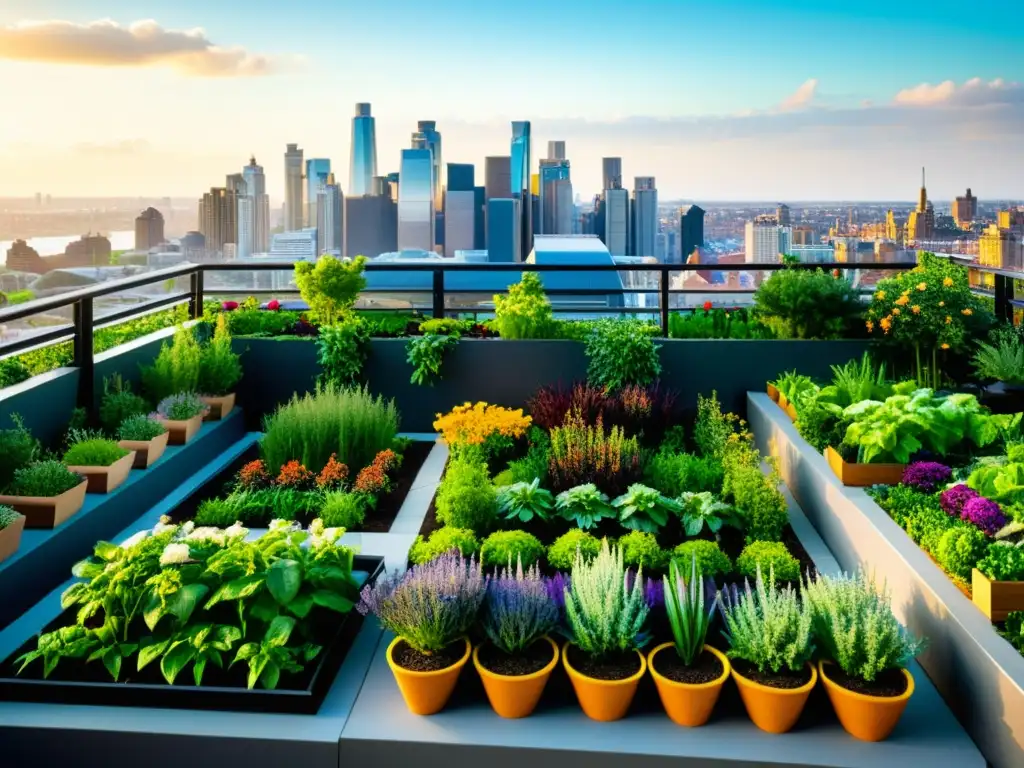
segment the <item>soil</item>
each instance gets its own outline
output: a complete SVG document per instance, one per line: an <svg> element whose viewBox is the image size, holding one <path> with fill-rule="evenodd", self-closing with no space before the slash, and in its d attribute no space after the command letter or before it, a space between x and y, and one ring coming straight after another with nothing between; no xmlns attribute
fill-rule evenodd
<svg viewBox="0 0 1024 768"><path fill-rule="evenodd" d="M523 676L532 674L543 669L551 662L554 655L554 650L550 643L543 639L535 642L521 654L511 655L500 650L490 643L483 644L479 652L479 660L482 666L489 671L499 675L510 676Z"/></svg>
<svg viewBox="0 0 1024 768"><path fill-rule="evenodd" d="M374 508L368 511L362 524L356 530L363 532L388 532L417 476L419 471L433 447L434 443L426 441L415 441L408 445L404 453L402 463L394 480L391 492L380 498Z"/></svg>
<svg viewBox="0 0 1024 768"><path fill-rule="evenodd" d="M425 538L438 529L442 527L441 523L438 521L436 513L436 496L431 501L420 529L419 534Z"/></svg>
<svg viewBox="0 0 1024 768"><path fill-rule="evenodd" d="M465 641L460 639L437 653L427 655L415 650L403 640L398 643L392 652L392 659L396 664L404 669L417 672L433 672L448 668L459 662L465 654Z"/></svg>
<svg viewBox="0 0 1024 768"><path fill-rule="evenodd" d="M756 666L742 660L737 659L732 662L733 666L740 675L749 680L768 687L783 689L797 689L811 681L810 667L806 667L797 674L786 670L775 673L770 672L761 673Z"/></svg>
<svg viewBox="0 0 1024 768"><path fill-rule="evenodd" d="M575 646L569 646L567 650L570 665L579 673L595 679L612 681L623 680L635 675L641 668L640 656L634 652L614 654L597 661L581 651Z"/></svg>
<svg viewBox="0 0 1024 768"><path fill-rule="evenodd" d="M848 676L834 664L827 666L827 673L829 680L844 688L853 692L869 696L882 697L894 697L899 696L906 692L908 685L906 677L900 669L887 670L877 676L874 681L868 682L858 678Z"/></svg>
<svg viewBox="0 0 1024 768"><path fill-rule="evenodd" d="M668 648L656 654L653 658L652 667L664 677L675 682L689 684L700 684L713 682L721 676L724 670L722 663L715 655L707 651L702 652L693 665L689 666L685 665L673 648Z"/></svg>

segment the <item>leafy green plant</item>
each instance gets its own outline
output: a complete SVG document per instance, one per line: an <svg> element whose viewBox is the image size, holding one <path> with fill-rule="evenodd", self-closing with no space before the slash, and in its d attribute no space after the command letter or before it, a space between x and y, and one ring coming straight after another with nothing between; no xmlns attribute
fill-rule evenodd
<svg viewBox="0 0 1024 768"><path fill-rule="evenodd" d="M300 311L278 310L273 311L256 308L250 309L243 306L230 312L226 312L221 315L227 318L228 330L233 337L249 336L266 337L276 337L290 334L303 315Z"/></svg>
<svg viewBox="0 0 1024 768"><path fill-rule="evenodd" d="M780 269L760 285L754 296L754 316L773 331L779 339L832 339L848 337L861 325L864 309L857 290L847 278L834 276L819 269L794 269Z"/></svg>
<svg viewBox="0 0 1024 768"><path fill-rule="evenodd" d="M718 542L701 539L697 539L680 543L671 553L670 560L680 562L684 566L688 563L695 560L699 571L706 577L710 578L731 573L733 569L733 564L727 555L720 548Z"/></svg>
<svg viewBox="0 0 1024 768"><path fill-rule="evenodd" d="M314 264L307 261L297 261L294 268L296 284L303 299L310 308L310 318L323 326L335 324L350 310L367 284L363 272L366 260L362 255L347 261L328 256L322 256Z"/></svg>
<svg viewBox="0 0 1024 768"><path fill-rule="evenodd" d="M775 337L772 331L757 320L752 319L746 309L697 309L690 313L673 312L669 319L669 337L675 339L770 339Z"/></svg>
<svg viewBox="0 0 1024 768"><path fill-rule="evenodd" d="M470 557L478 553L480 549L480 542L472 530L447 526L436 530L426 539L422 536L418 536L410 550L409 557L410 562L416 565L427 562L449 551L458 550L463 557Z"/></svg>
<svg viewBox="0 0 1024 768"><path fill-rule="evenodd" d="M85 467L108 467L129 454L128 450L120 447L115 440L96 439L76 443L65 453L62 460L65 465Z"/></svg>
<svg viewBox="0 0 1024 768"><path fill-rule="evenodd" d="M485 538L481 544L480 555L481 561L485 566L504 567L520 562L525 567L530 567L537 563L545 555L545 547L536 536L521 530L511 530L507 531L496 531Z"/></svg>
<svg viewBox="0 0 1024 768"><path fill-rule="evenodd" d="M749 443L737 442L731 445L724 461L725 467L724 490L736 509L748 543L759 540L770 541L780 540L788 520L788 508L785 498L778 487L782 480L774 461L769 459L770 472L766 474L762 471L760 454Z"/></svg>
<svg viewBox="0 0 1024 768"><path fill-rule="evenodd" d="M494 295L495 313L494 326L503 339L546 339L555 337L557 326L550 303L546 297L540 277L535 272L525 272L519 283L509 286L508 295Z"/></svg>
<svg viewBox="0 0 1024 768"><path fill-rule="evenodd" d="M954 526L954 520L939 507L925 506L918 510L916 514L907 518L905 524L905 529L912 540L927 552L936 555L939 543L944 533Z"/></svg>
<svg viewBox="0 0 1024 768"><path fill-rule="evenodd" d="M321 326L317 340L318 360L321 367L320 383L330 386L352 386L358 383L368 354L369 344L369 335L364 321L357 315L348 315L333 324Z"/></svg>
<svg viewBox="0 0 1024 768"><path fill-rule="evenodd" d="M39 454L41 446L24 425L22 418L17 414L12 414L11 419L13 426L8 429L0 430L0 490L7 487L13 479L16 471L30 464Z"/></svg>
<svg viewBox="0 0 1024 768"><path fill-rule="evenodd" d="M547 548L547 562L550 567L561 570L570 570L578 550L587 559L595 557L600 550L600 541L591 534L577 528L569 531L559 537Z"/></svg>
<svg viewBox="0 0 1024 768"><path fill-rule="evenodd" d="M870 489L869 493L901 528L906 528L908 521L917 516L924 510L946 514L940 507L939 499L936 495L922 492L913 487L900 484L896 486L884 486Z"/></svg>
<svg viewBox="0 0 1024 768"><path fill-rule="evenodd" d="M778 389L779 393L795 404L802 400L809 395L818 391L818 387L811 378L795 371L788 371L771 383Z"/></svg>
<svg viewBox="0 0 1024 768"><path fill-rule="evenodd" d="M736 560L736 569L742 575L748 577L755 577L759 569L763 572L773 571L775 579L783 581L798 581L800 577L800 565L798 560L790 554L785 545L780 542L760 541L754 541L746 546Z"/></svg>
<svg viewBox="0 0 1024 768"><path fill-rule="evenodd" d="M693 438L698 448L704 456L717 459L721 459L725 452L729 437L733 434L733 429L728 417L723 414L718 400L716 391L712 391L711 397L705 397L698 393L698 412L694 428Z"/></svg>
<svg viewBox="0 0 1024 768"><path fill-rule="evenodd" d="M411 337L407 343L407 362L414 368L409 382L418 385L432 385L435 379L440 377L442 364L445 353L458 343L457 335L425 334L418 337Z"/></svg>
<svg viewBox="0 0 1024 768"><path fill-rule="evenodd" d="M15 523L20 516L20 514L10 507L5 505L0 505L0 531Z"/></svg>
<svg viewBox="0 0 1024 768"><path fill-rule="evenodd" d="M986 556L990 540L986 534L974 525L964 524L956 524L942 534L934 551L936 560L950 574L965 581L970 581L972 569Z"/></svg>
<svg viewBox="0 0 1024 768"><path fill-rule="evenodd" d="M158 403L156 413L161 417L170 421L185 421L204 413L209 408L195 392L182 392L177 394L169 395Z"/></svg>
<svg viewBox="0 0 1024 768"><path fill-rule="evenodd" d="M893 394L893 387L886 383L886 367L884 363L875 366L869 353L865 352L860 361L852 360L842 366L831 366L833 377L832 383L821 388L817 396L818 401L829 403L842 408L868 399L883 399Z"/></svg>
<svg viewBox="0 0 1024 768"><path fill-rule="evenodd" d="M131 417L147 414L150 410L148 402L142 397L131 391L130 384L122 379L118 373L104 380L104 391L99 410L99 420L104 429L111 433L116 432L125 420Z"/></svg>
<svg viewBox="0 0 1024 768"><path fill-rule="evenodd" d="M540 478L535 478L531 483L522 482L498 488L497 495L498 510L505 520L528 523L535 517L541 520L546 520L551 516L554 506L554 498L550 492L540 487Z"/></svg>
<svg viewBox="0 0 1024 768"><path fill-rule="evenodd" d="M588 360L588 381L592 384L604 388L606 392L615 392L627 386L648 386L661 374L661 365L658 354L659 347L655 345L650 334L635 320L607 319L598 322L586 341L586 353Z"/></svg>
<svg viewBox="0 0 1024 768"><path fill-rule="evenodd" d="M220 528L226 528L232 525L238 518L236 506L228 499L214 498L202 501L197 508L194 518L195 526L210 526Z"/></svg>
<svg viewBox="0 0 1024 768"><path fill-rule="evenodd" d="M37 497L52 498L76 487L82 482L82 478L68 469L62 462L55 460L45 460L32 463L15 471L9 490L10 495L26 497Z"/></svg>
<svg viewBox="0 0 1024 768"><path fill-rule="evenodd" d="M1024 611L1014 611L1009 613L1005 622L1004 627L1000 634L1007 639L1018 652L1024 654Z"/></svg>
<svg viewBox="0 0 1024 768"><path fill-rule="evenodd" d="M141 374L144 389L153 401L160 401L172 395L184 392L195 392L198 388L201 356L201 351L199 343L192 328L181 326L176 330L171 344L164 343L152 365L142 367Z"/></svg>
<svg viewBox="0 0 1024 768"><path fill-rule="evenodd" d="M715 499L712 493L708 492L695 493L689 492L683 492L677 500L682 509L682 520L686 536L695 537L701 534L705 528L717 537L723 526L728 525L738 528L742 527L742 523L731 506Z"/></svg>
<svg viewBox="0 0 1024 768"><path fill-rule="evenodd" d="M363 523L367 509L367 502L365 497L360 494L341 491L334 491L324 495L323 504L319 515L325 526L343 528L349 530L356 528Z"/></svg>
<svg viewBox="0 0 1024 768"><path fill-rule="evenodd" d="M984 557L978 562L976 567L989 578L996 581L1024 581L1024 546L997 541L990 544Z"/></svg>
<svg viewBox="0 0 1024 768"><path fill-rule="evenodd" d="M710 456L698 456L688 453L672 453L660 451L646 463L645 476L647 483L669 497L677 497L684 493L721 493L724 476L724 472L721 462Z"/></svg>
<svg viewBox="0 0 1024 768"><path fill-rule="evenodd" d="M584 484L562 492L556 498L556 510L559 516L574 523L582 530L588 530L596 526L599 521L616 516L616 512L609 502L608 496L600 491L594 484Z"/></svg>
<svg viewBox="0 0 1024 768"><path fill-rule="evenodd" d="M198 391L215 396L222 396L233 392L242 375L242 368L239 355L232 350L232 341L225 315L221 314L216 321L214 333L211 340L201 348L198 381Z"/></svg>
<svg viewBox="0 0 1024 768"><path fill-rule="evenodd" d="M669 568L669 575L663 577L663 583L666 613L672 633L675 651L685 666L692 666L703 653L707 632L717 603L713 602L709 610L705 610L703 575L698 568L696 557L691 560L689 581L684 581L678 561L671 561Z"/></svg>
<svg viewBox="0 0 1024 768"><path fill-rule="evenodd" d="M446 318L433 318L421 321L418 326L420 333L425 335L430 334L451 335L460 336L469 332L472 326L472 322L458 319L445 317Z"/></svg>
<svg viewBox="0 0 1024 768"><path fill-rule="evenodd" d="M541 442L532 442L527 452L526 456L509 462L507 471L508 475L505 484L510 485L523 482L529 483L538 478L541 484L545 484L548 478L548 469L550 460L549 451L550 444L548 440Z"/></svg>
<svg viewBox="0 0 1024 768"><path fill-rule="evenodd" d="M677 502L662 495L656 490L640 484L632 484L627 492L613 501L611 505L619 510L619 521L623 526L632 530L655 533L665 526L672 515L678 515L682 508Z"/></svg>
<svg viewBox="0 0 1024 768"><path fill-rule="evenodd" d="M1018 387L1024 385L1024 341L1018 333L998 334L992 343L980 342L972 360L973 366L978 376L983 379L993 379Z"/></svg>
<svg viewBox="0 0 1024 768"><path fill-rule="evenodd" d="M32 372L23 360L17 357L11 357L0 360L0 389L15 385L24 381L32 376Z"/></svg>
<svg viewBox="0 0 1024 768"><path fill-rule="evenodd" d="M624 564L629 567L656 569L661 567L667 559L667 554L661 549L654 534L635 530L620 537L617 543L621 551Z"/></svg>
<svg viewBox="0 0 1024 768"><path fill-rule="evenodd" d="M135 441L146 442L154 439L167 431L163 425L146 415L138 414L127 418L123 421L117 431L118 439L124 441Z"/></svg>
<svg viewBox="0 0 1024 768"><path fill-rule="evenodd" d="M470 457L460 457L451 461L437 492L436 501L436 514L438 521L445 525L472 530L478 534L486 532L495 525L497 514L497 493L489 478L486 466L483 462Z"/></svg>

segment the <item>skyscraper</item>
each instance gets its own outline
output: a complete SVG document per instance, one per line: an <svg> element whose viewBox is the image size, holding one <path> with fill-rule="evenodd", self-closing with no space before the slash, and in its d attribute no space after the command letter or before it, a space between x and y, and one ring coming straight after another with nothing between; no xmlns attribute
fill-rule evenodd
<svg viewBox="0 0 1024 768"><path fill-rule="evenodd" d="M417 130L412 136L412 148L425 148L430 150L432 154L432 197L434 201L434 211L441 211L443 207L442 194L444 186L444 178L442 162L442 144L441 135L436 129L436 121L420 120L417 125Z"/></svg>
<svg viewBox="0 0 1024 768"><path fill-rule="evenodd" d="M327 253L340 257L344 255L343 198L341 187L336 183L334 173L329 173L325 181L318 190L316 207L317 217L316 225L317 231L317 246L318 256Z"/></svg>
<svg viewBox="0 0 1024 768"><path fill-rule="evenodd" d="M488 261L493 262L521 262L523 258L521 238L522 230L520 210L521 206L521 198L491 198L487 203L487 241Z"/></svg>
<svg viewBox="0 0 1024 768"><path fill-rule="evenodd" d="M249 258L255 251L253 240L255 225L255 206L253 198L245 194L237 196L237 222L238 232L236 254L237 258Z"/></svg>
<svg viewBox="0 0 1024 768"><path fill-rule="evenodd" d="M780 226L791 226L791 215L790 208L785 204L780 203L777 208L777 219Z"/></svg>
<svg viewBox="0 0 1024 768"><path fill-rule="evenodd" d="M331 171L331 163L329 159L323 158L312 158L305 161L305 194L306 208L305 215L305 227L310 228L317 226L317 203L319 191L326 184Z"/></svg>
<svg viewBox="0 0 1024 768"><path fill-rule="evenodd" d="M303 205L303 151L295 144L288 144L285 155L285 216L284 227L285 231L297 231L303 228L305 212Z"/></svg>
<svg viewBox="0 0 1024 768"><path fill-rule="evenodd" d="M201 232L205 236L207 250L212 253L223 253L227 244L237 244L237 232L238 196L236 192L223 187L215 187L203 195L200 209L204 218L200 222Z"/></svg>
<svg viewBox="0 0 1024 768"><path fill-rule="evenodd" d="M349 197L371 194L372 180L377 174L377 160L375 134L375 118L371 116L371 105L367 103L357 103L352 123L352 135L350 163Z"/></svg>
<svg viewBox="0 0 1024 768"><path fill-rule="evenodd" d="M512 121L512 130L510 171L512 196L520 199L521 239L521 253L529 254L533 246L532 197L530 185L532 168L531 125L530 121Z"/></svg>
<svg viewBox="0 0 1024 768"><path fill-rule="evenodd" d="M935 222L933 204L928 200L925 182L925 169L922 167L922 183L919 193L917 208L910 212L906 227L906 240L922 241L931 239L934 233Z"/></svg>
<svg viewBox="0 0 1024 768"><path fill-rule="evenodd" d="M791 245L791 231L789 227L779 225L778 220L775 216L758 216L752 221L746 223L745 230L745 261L749 263L778 263L780 255L789 252Z"/></svg>
<svg viewBox="0 0 1024 768"><path fill-rule="evenodd" d="M602 159L603 183L602 190L614 189L618 189L622 187L622 162L621 158L615 157L607 157Z"/></svg>
<svg viewBox="0 0 1024 768"><path fill-rule="evenodd" d="M435 244L435 218L432 193L433 187L433 167L431 150L424 148L402 150L399 177L398 223L398 250L418 250L433 251Z"/></svg>
<svg viewBox="0 0 1024 768"><path fill-rule="evenodd" d="M548 141L548 159L559 160L566 160L566 150L565 141L558 140L560 141Z"/></svg>
<svg viewBox="0 0 1024 768"><path fill-rule="evenodd" d="M246 194L246 182L243 173L227 174L225 187L230 191L238 195L242 195Z"/></svg>
<svg viewBox="0 0 1024 768"><path fill-rule="evenodd" d="M632 237L633 247L631 255L647 257L653 257L656 253L656 238L658 231L658 206L657 191L654 177L635 177L631 211Z"/></svg>
<svg viewBox="0 0 1024 768"><path fill-rule="evenodd" d="M511 156L490 156L485 159L485 195L487 200L494 198L507 198L511 193L512 186L511 175Z"/></svg>
<svg viewBox="0 0 1024 768"><path fill-rule="evenodd" d="M694 250L704 246L704 225L705 211L697 205L690 205L679 208L680 222L680 255L681 263L685 263Z"/></svg>
<svg viewBox="0 0 1024 768"><path fill-rule="evenodd" d="M476 207L475 170L473 165L448 163L447 168L447 183L444 193L444 255L452 258L457 250L475 250Z"/></svg>
<svg viewBox="0 0 1024 768"><path fill-rule="evenodd" d="M270 248L270 214L269 197L266 193L265 175L262 166L258 165L254 157L250 157L250 164L244 167L242 173L245 183L245 195L252 198L251 231L245 236L250 244L252 253L268 253ZM242 226L240 215L239 224L240 230ZM240 242L244 237L240 234ZM241 256L241 243L239 250Z"/></svg>
<svg viewBox="0 0 1024 768"><path fill-rule="evenodd" d="M627 256L630 240L630 206L629 191L619 187L613 187L605 190L604 195L604 242L612 256Z"/></svg>
<svg viewBox="0 0 1024 768"><path fill-rule="evenodd" d="M135 220L135 250L146 251L159 245L165 241L164 230L164 219L161 213L154 208L150 207L140 213Z"/></svg>
<svg viewBox="0 0 1024 768"><path fill-rule="evenodd" d="M538 234L572 234L574 213L575 213L570 175L570 165L568 160L551 158L540 161Z"/></svg>
<svg viewBox="0 0 1024 768"><path fill-rule="evenodd" d="M344 199L344 225L345 239L343 253L349 257L362 255L373 259L383 253L390 253L397 250L397 205L390 195L367 195L356 197L350 195Z"/></svg>
<svg viewBox="0 0 1024 768"><path fill-rule="evenodd" d="M967 188L965 196L958 196L953 203L952 214L958 226L962 227L967 227L977 218L977 197L973 196L970 188Z"/></svg>

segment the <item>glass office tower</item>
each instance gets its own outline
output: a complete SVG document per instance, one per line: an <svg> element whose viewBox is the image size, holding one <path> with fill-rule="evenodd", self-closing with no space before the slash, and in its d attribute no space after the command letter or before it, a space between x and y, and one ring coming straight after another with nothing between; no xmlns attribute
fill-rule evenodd
<svg viewBox="0 0 1024 768"><path fill-rule="evenodd" d="M538 233L543 234L554 234L565 235L572 234L572 223L575 207L573 202L569 160L546 159L540 161Z"/></svg>
<svg viewBox="0 0 1024 768"><path fill-rule="evenodd" d="M306 161L306 170L305 175L306 193L305 197L306 203L305 224L307 228L317 227L317 197L322 187L327 184L327 180L331 173L331 163L329 159L323 158L311 158Z"/></svg>
<svg viewBox="0 0 1024 768"><path fill-rule="evenodd" d="M522 233L520 246L522 254L530 254L533 246L533 236L531 180L532 157L531 152L531 123L527 121L512 121L511 157L511 195L521 201L520 210Z"/></svg>
<svg viewBox="0 0 1024 768"><path fill-rule="evenodd" d="M435 216L433 198L433 173L432 152L425 148L402 150L399 178L398 221L398 251L414 249L433 251L435 244Z"/></svg>
<svg viewBox="0 0 1024 768"><path fill-rule="evenodd" d="M358 102L352 124L352 134L350 164L349 196L359 196L372 194L372 180L377 174L377 160L375 134L375 118L371 116L371 104Z"/></svg>
<svg viewBox="0 0 1024 768"><path fill-rule="evenodd" d="M521 214L519 198L492 198L487 203L487 249L489 262L521 262L523 259L521 241Z"/></svg>
<svg viewBox="0 0 1024 768"><path fill-rule="evenodd" d="M445 184L442 162L442 144L441 135L436 129L436 121L420 120L417 125L417 132L413 134L413 148L425 148L430 150L432 154L433 185L432 189L435 211L441 211L443 206L442 195Z"/></svg>

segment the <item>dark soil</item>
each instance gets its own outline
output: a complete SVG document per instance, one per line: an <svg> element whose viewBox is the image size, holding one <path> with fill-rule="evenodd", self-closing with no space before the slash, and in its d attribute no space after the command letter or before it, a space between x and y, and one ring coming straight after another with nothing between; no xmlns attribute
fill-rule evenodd
<svg viewBox="0 0 1024 768"><path fill-rule="evenodd" d="M426 441L413 441L404 451L402 463L393 481L391 491L379 499L375 507L368 511L362 524L354 530L365 532L384 532L389 531L419 471L433 447L434 443Z"/></svg>
<svg viewBox="0 0 1024 768"><path fill-rule="evenodd" d="M869 696L882 697L894 697L902 695L906 691L908 686L906 677L900 669L887 670L877 676L874 681L868 682L858 678L848 676L833 663L827 666L827 674L829 679L844 688L853 692Z"/></svg>
<svg viewBox="0 0 1024 768"><path fill-rule="evenodd" d="M641 666L640 657L634 652L614 654L599 660L595 660L575 646L569 646L567 650L570 665L579 673L595 679L613 681L626 679L634 675L639 671Z"/></svg>
<svg viewBox="0 0 1024 768"><path fill-rule="evenodd" d="M769 687L783 689L794 689L799 688L811 681L811 673L809 667L806 667L798 673L783 670L778 673L767 672L761 673L756 666L742 660L737 659L732 662L733 666L740 675L749 680Z"/></svg>
<svg viewBox="0 0 1024 768"><path fill-rule="evenodd" d="M554 655L554 648L545 640L539 640L534 643L521 654L511 655L500 650L490 643L483 644L479 652L479 660L482 666L495 674L507 676L524 676L540 671L550 663Z"/></svg>
<svg viewBox="0 0 1024 768"><path fill-rule="evenodd" d="M465 653L465 641L461 639L452 643L441 651L430 655L426 655L415 650L403 640L396 645L392 653L392 658L397 665L407 670L419 672L429 672L442 670L452 666L460 661Z"/></svg>
<svg viewBox="0 0 1024 768"><path fill-rule="evenodd" d="M652 665L659 674L675 682L689 684L700 684L713 682L723 674L723 666L720 660L712 653L705 651L700 655L692 666L685 665L672 647L655 654Z"/></svg>
<svg viewBox="0 0 1024 768"><path fill-rule="evenodd" d="M438 529L442 527L441 523L437 520L436 511L436 496L431 501L420 529L419 534L425 538Z"/></svg>

